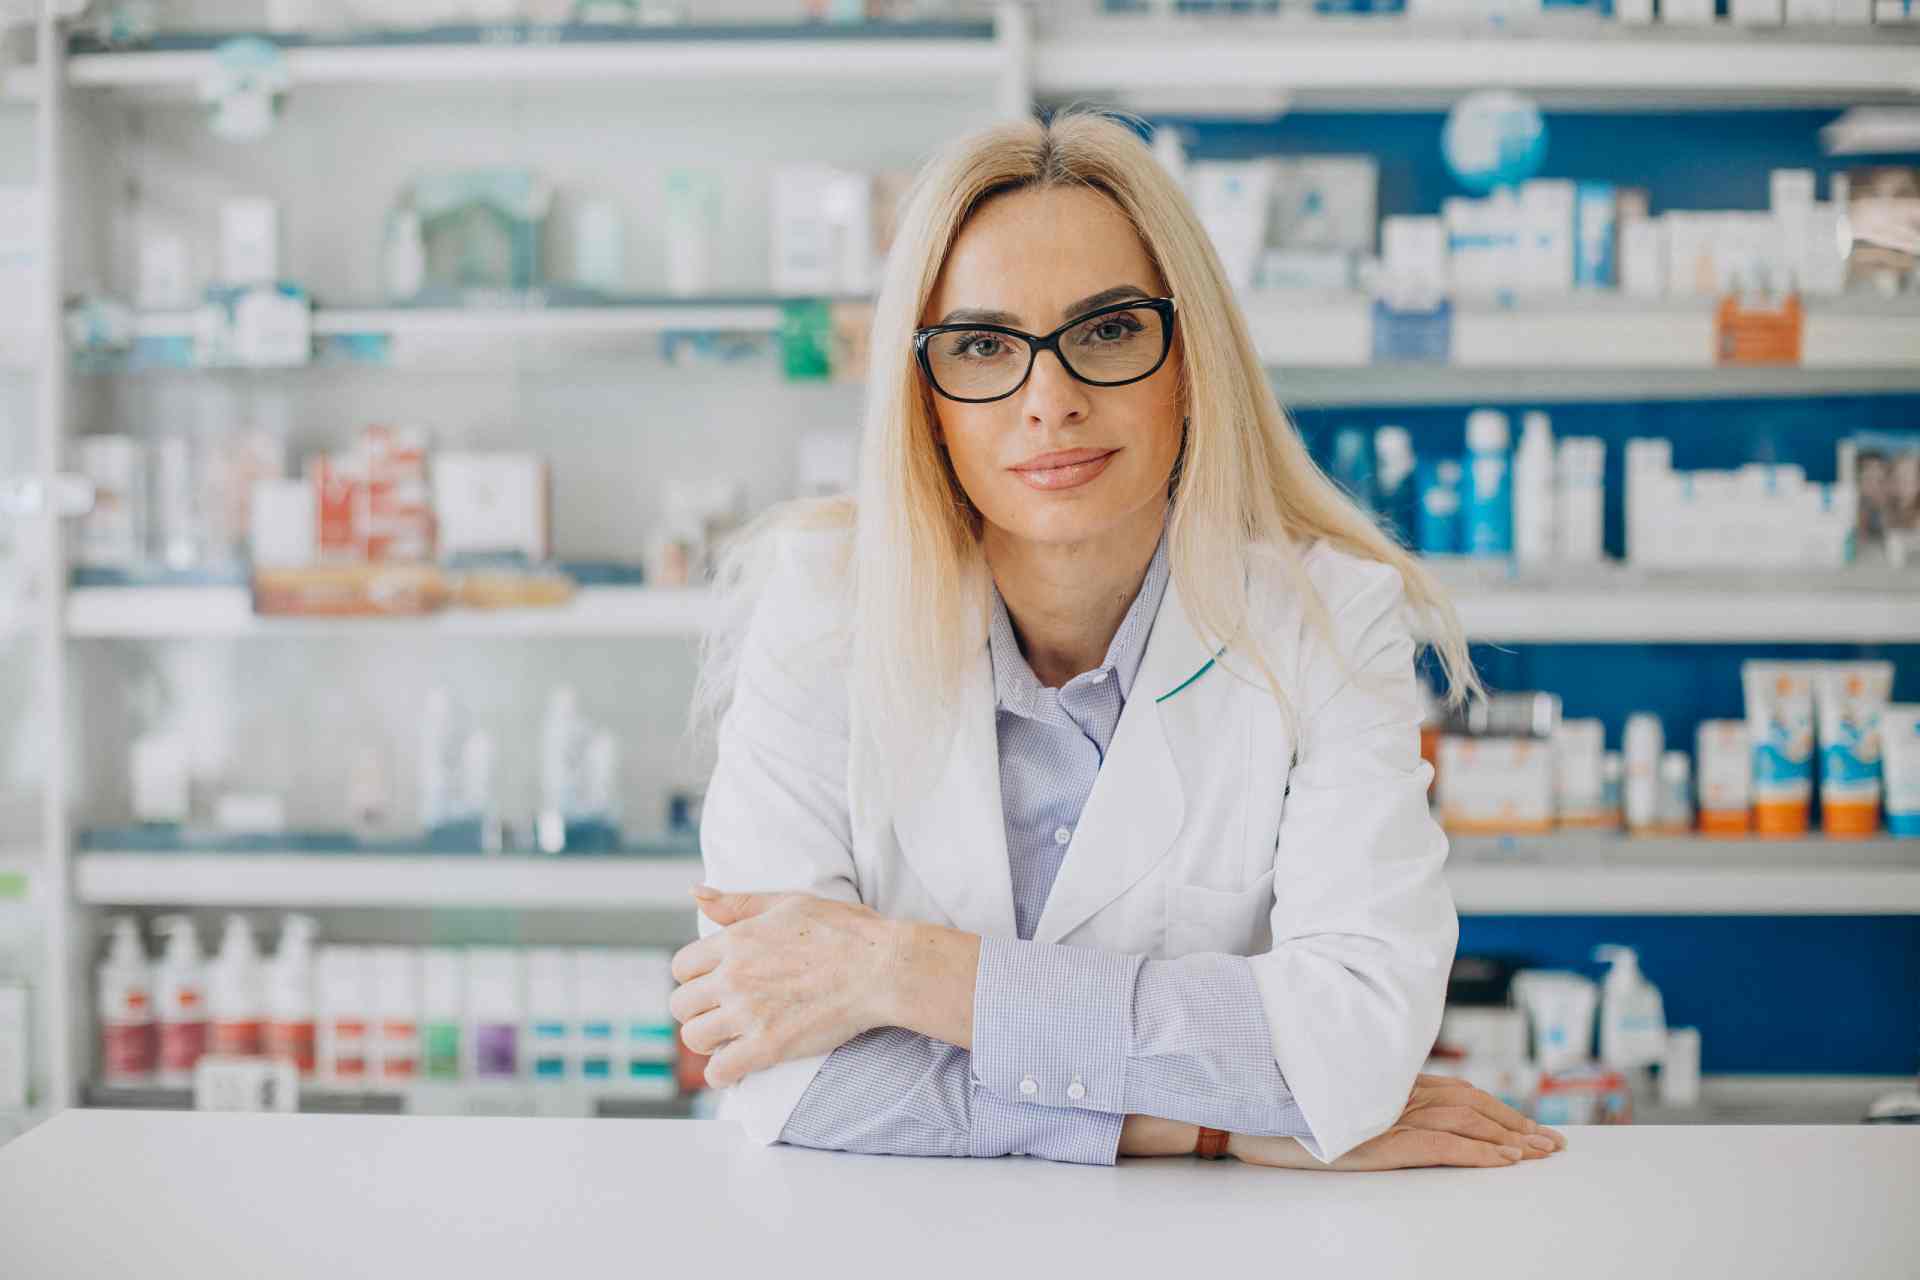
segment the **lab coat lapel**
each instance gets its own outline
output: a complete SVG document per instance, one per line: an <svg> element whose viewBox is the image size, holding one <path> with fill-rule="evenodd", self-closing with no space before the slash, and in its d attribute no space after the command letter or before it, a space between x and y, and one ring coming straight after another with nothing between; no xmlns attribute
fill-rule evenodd
<svg viewBox="0 0 1920 1280"><path fill-rule="evenodd" d="M1017 937L1000 786L995 697L990 656L984 638L962 689L950 749L926 789L901 801L894 824L906 861L958 928L987 937L1011 939Z"/></svg>
<svg viewBox="0 0 1920 1280"><path fill-rule="evenodd" d="M1204 746L1204 727L1192 712L1198 700L1187 687L1205 678L1214 656L1198 634L1185 609L1174 581L1170 579L1115 733L1036 928L1035 941L1056 943L1141 879L1167 854L1185 819L1186 793L1175 751Z"/></svg>

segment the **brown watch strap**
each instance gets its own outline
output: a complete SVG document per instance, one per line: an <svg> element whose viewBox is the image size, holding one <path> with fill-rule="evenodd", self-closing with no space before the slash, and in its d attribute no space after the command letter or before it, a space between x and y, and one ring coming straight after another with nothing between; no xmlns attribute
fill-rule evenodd
<svg viewBox="0 0 1920 1280"><path fill-rule="evenodd" d="M1226 1156L1230 1134L1226 1131L1205 1127L1199 1127L1195 1151L1197 1157L1207 1159L1219 1159Z"/></svg>

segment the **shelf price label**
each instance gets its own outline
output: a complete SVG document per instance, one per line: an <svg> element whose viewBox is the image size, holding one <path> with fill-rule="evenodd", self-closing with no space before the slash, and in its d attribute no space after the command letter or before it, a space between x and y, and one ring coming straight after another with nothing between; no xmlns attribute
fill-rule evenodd
<svg viewBox="0 0 1920 1280"><path fill-rule="evenodd" d="M1426 307L1399 307L1384 299L1375 299L1372 308L1372 358L1374 363L1446 364L1451 360L1452 303L1441 298Z"/></svg>
<svg viewBox="0 0 1920 1280"><path fill-rule="evenodd" d="M1797 365L1801 362L1804 316L1798 295L1789 295L1771 305L1750 306L1739 294L1729 294L1722 298L1716 310L1715 359L1719 365Z"/></svg>

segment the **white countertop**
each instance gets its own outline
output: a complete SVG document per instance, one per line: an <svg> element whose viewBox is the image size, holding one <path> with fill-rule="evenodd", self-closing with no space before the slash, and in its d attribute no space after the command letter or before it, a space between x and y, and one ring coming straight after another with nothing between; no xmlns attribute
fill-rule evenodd
<svg viewBox="0 0 1920 1280"><path fill-rule="evenodd" d="M1313 1276L1580 1277L1642 1276L1920 1276L1920 1127L1569 1127L1569 1149L1546 1160L1501 1169L1342 1174L1173 1159L1128 1161L1108 1170L1026 1160L921 1160L755 1147L724 1122L167 1113L68 1110L0 1151L0 1274L12 1280L120 1275L200 1279L383 1276L564 1280L618 1274L967 1277L1282 1274L1314 1259Z"/></svg>

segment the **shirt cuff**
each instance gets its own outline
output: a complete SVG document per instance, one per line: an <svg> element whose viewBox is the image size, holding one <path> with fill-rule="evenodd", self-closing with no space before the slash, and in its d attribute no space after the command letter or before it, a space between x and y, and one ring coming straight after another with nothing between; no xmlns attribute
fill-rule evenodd
<svg viewBox="0 0 1920 1280"><path fill-rule="evenodd" d="M983 938L977 967L972 1034L973 1071L984 1090L1007 1102L1110 1113L1124 1120L1127 1064L1131 1047L1135 983L1144 957L1113 954L1089 948Z"/></svg>
<svg viewBox="0 0 1920 1280"><path fill-rule="evenodd" d="M1007 1101L984 1087L973 1090L968 1154L977 1157L1024 1155L1056 1161L1096 1165L1115 1165L1125 1115L1029 1105Z"/></svg>

